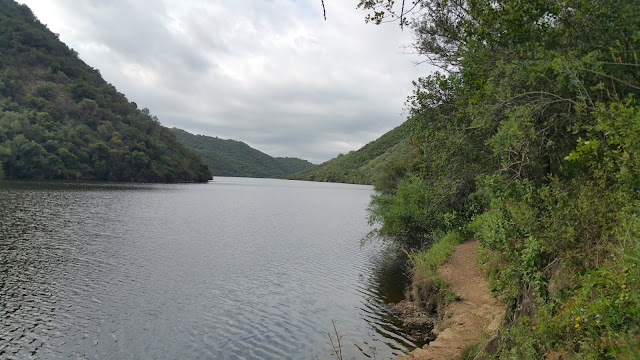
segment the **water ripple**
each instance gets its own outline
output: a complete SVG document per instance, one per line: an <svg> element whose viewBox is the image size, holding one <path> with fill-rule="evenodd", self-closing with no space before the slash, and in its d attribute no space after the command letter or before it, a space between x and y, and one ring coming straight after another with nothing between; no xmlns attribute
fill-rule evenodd
<svg viewBox="0 0 640 360"><path fill-rule="evenodd" d="M406 279L397 264L386 259L384 247L374 243L361 248L358 240L369 231L365 219L371 187L269 180L220 178L208 185L148 185L64 183L0 183L0 358L184 358L271 359L330 358L327 333L332 331L332 318L344 337L344 356L370 356L372 347L377 347L379 359L393 357L416 345L384 303L400 300Z"/></svg>

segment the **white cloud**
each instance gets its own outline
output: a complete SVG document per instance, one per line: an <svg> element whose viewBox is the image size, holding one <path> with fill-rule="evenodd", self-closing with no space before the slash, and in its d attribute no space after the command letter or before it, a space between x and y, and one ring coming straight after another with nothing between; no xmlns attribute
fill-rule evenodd
<svg viewBox="0 0 640 360"><path fill-rule="evenodd" d="M357 1L327 0L327 22L323 20L320 0L226 1L191 0L187 1L126 0L98 1L52 0L23 0L52 31L60 34L60 39L77 51L85 62L101 71L103 77L141 107L148 107L164 124L207 135L239 140L275 156L296 156L319 162L360 147L403 121L401 113L405 98L412 91L411 80L426 74L431 68L414 66L415 57L402 54L402 46L411 43L410 31L402 32L396 24L377 26L364 24L364 13L355 9Z"/></svg>

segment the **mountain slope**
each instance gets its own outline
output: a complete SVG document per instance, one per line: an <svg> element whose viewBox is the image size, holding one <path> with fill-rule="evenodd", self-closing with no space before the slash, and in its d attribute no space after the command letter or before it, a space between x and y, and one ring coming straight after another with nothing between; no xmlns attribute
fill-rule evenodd
<svg viewBox="0 0 640 360"><path fill-rule="evenodd" d="M411 148L405 133L408 125L404 123L364 146L358 150L350 152L345 155L341 154L334 158L314 168L297 173L288 178L299 180L369 184L378 184L384 180L381 175L392 171L394 167L402 166L406 167L411 158Z"/></svg>
<svg viewBox="0 0 640 360"><path fill-rule="evenodd" d="M0 167L6 178L17 179L81 179L123 181L179 182L190 181L207 181L211 175L207 167L196 154L177 142L174 135L145 109L140 110L110 84L103 80L98 70L92 68L79 59L76 52L66 46L46 26L39 22L28 7L9 0L0 0L0 109Z"/></svg>
<svg viewBox="0 0 640 360"><path fill-rule="evenodd" d="M195 135L180 129L174 128L172 130L178 141L197 152L217 176L260 177L281 177L295 172L314 167L315 165L305 160L294 158L275 158L259 151L240 141L223 139L201 135Z"/></svg>
<svg viewBox="0 0 640 360"><path fill-rule="evenodd" d="M296 173L308 169L314 168L316 165L312 163L307 160L291 157L274 157L285 171L285 175Z"/></svg>

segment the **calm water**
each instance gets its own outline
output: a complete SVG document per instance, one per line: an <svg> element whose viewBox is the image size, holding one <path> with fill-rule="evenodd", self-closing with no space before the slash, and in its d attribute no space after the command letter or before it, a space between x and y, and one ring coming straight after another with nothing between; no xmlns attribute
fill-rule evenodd
<svg viewBox="0 0 640 360"><path fill-rule="evenodd" d="M0 182L0 358L99 358L302 359L331 359L327 336L333 318L343 335L344 356L371 357L371 347L377 347L378 359L389 358L415 346L394 317L383 307L385 302L399 301L405 278L379 244L359 245L359 240L370 230L366 223L366 208L372 191L370 187L263 179L218 178L208 184L158 185Z"/></svg>

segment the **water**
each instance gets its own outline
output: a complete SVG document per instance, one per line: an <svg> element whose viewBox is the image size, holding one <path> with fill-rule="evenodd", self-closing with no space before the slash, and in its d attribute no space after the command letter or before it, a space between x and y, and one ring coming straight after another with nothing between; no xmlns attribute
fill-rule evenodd
<svg viewBox="0 0 640 360"><path fill-rule="evenodd" d="M370 229L366 223L366 209L372 190L367 186L299 182L268 179L217 178L211 183L186 185L0 182L0 358L90 358L175 359L179 358L248 359L331 359L327 333L332 330L332 318L342 335L344 357L367 358L376 347L378 360L393 357L416 346L384 303L399 301L406 280L396 262L390 261L381 244L368 244L361 248L359 241Z"/></svg>

